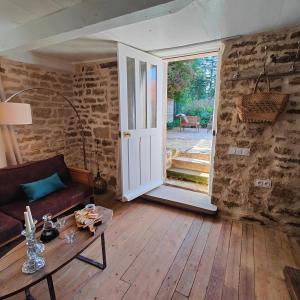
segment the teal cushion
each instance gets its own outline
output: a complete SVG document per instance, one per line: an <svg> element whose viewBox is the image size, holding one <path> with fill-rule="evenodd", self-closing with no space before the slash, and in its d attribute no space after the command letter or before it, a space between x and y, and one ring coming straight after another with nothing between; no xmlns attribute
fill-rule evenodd
<svg viewBox="0 0 300 300"><path fill-rule="evenodd" d="M29 200L29 202L32 202L46 196L47 195L59 190L66 188L66 186L61 180L57 173L54 174L48 177L34 182L23 184L20 185L27 196Z"/></svg>

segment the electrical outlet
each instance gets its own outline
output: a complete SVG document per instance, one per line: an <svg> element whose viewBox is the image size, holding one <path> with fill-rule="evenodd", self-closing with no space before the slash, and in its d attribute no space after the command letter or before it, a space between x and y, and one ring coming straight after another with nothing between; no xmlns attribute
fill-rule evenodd
<svg viewBox="0 0 300 300"><path fill-rule="evenodd" d="M243 154L243 150L244 149L240 148L237 147L235 151L235 155L237 155L242 156Z"/></svg>
<svg viewBox="0 0 300 300"><path fill-rule="evenodd" d="M256 179L254 182L254 186L258 187L262 187L262 180Z"/></svg>
<svg viewBox="0 0 300 300"><path fill-rule="evenodd" d="M242 152L243 154L241 155L248 156L250 155L250 148L240 148L243 149Z"/></svg>
<svg viewBox="0 0 300 300"><path fill-rule="evenodd" d="M233 147L229 147L228 154L232 155L245 156L249 156L250 154L250 148L245 148Z"/></svg>
<svg viewBox="0 0 300 300"><path fill-rule="evenodd" d="M256 179L254 182L254 185L257 187L267 188L271 188L272 184L272 181L269 179L264 180L260 179Z"/></svg>
<svg viewBox="0 0 300 300"><path fill-rule="evenodd" d="M266 179L265 181L264 179L263 186L265 188L271 188L272 184L272 181L270 179Z"/></svg>
<svg viewBox="0 0 300 300"><path fill-rule="evenodd" d="M236 147L229 147L228 154L233 155L237 154L235 153L236 149Z"/></svg>

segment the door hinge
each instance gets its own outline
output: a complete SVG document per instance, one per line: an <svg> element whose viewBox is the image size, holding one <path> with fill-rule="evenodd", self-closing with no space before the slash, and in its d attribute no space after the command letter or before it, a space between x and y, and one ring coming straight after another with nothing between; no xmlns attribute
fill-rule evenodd
<svg viewBox="0 0 300 300"><path fill-rule="evenodd" d="M121 138L121 132L120 130L118 134L119 138Z"/></svg>
<svg viewBox="0 0 300 300"><path fill-rule="evenodd" d="M212 135L215 136L216 136L216 132L217 131L213 130Z"/></svg>

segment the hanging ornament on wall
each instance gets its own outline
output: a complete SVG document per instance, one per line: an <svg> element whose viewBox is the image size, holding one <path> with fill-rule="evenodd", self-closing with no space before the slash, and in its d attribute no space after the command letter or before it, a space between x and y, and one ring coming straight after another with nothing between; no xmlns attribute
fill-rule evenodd
<svg viewBox="0 0 300 300"><path fill-rule="evenodd" d="M107 190L107 184L105 180L100 173L99 161L99 157L101 153L99 145L100 144L99 140L96 140L97 147L96 148L95 155L97 167L97 171L96 175L94 179L94 194L102 194L106 192Z"/></svg>

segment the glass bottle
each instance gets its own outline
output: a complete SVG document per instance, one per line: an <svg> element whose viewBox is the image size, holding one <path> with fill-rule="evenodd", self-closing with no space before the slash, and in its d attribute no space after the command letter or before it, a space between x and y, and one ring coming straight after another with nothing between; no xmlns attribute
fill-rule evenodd
<svg viewBox="0 0 300 300"><path fill-rule="evenodd" d="M52 216L51 214L47 214L43 216L44 225L43 226L43 230L40 238L43 243L45 243L49 242L55 238L59 235L59 231L56 229L54 224L52 221Z"/></svg>
<svg viewBox="0 0 300 300"><path fill-rule="evenodd" d="M94 193L97 194L102 194L106 192L107 188L107 184L103 177L100 174L99 170L98 170L95 178L94 179Z"/></svg>

